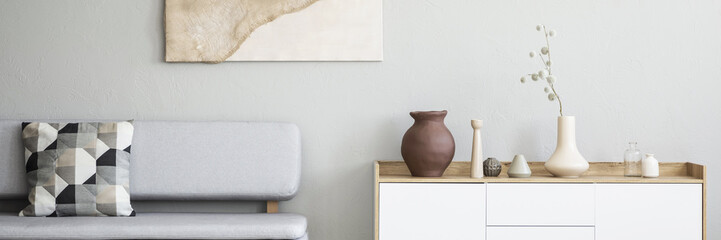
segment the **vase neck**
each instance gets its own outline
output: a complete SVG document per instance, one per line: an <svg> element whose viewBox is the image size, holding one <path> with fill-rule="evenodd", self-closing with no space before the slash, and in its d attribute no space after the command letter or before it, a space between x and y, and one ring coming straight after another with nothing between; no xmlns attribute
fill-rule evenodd
<svg viewBox="0 0 721 240"><path fill-rule="evenodd" d="M634 150L635 152L637 144L636 142L635 142L629 142L629 150Z"/></svg>
<svg viewBox="0 0 721 240"><path fill-rule="evenodd" d="M558 117L558 129L557 142L557 146L563 146L576 148L575 120L575 118L571 116Z"/></svg>
<svg viewBox="0 0 721 240"><path fill-rule="evenodd" d="M441 122L442 123L443 122L446 115L447 115L447 110L442 110L444 111L420 111L410 112L411 117L418 122L419 121Z"/></svg>

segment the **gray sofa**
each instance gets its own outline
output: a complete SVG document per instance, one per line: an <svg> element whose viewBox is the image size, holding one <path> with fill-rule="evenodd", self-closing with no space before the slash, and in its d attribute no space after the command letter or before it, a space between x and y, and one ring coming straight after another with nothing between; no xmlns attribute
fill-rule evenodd
<svg viewBox="0 0 721 240"><path fill-rule="evenodd" d="M307 239L306 229L307 223L304 216L291 213L275 213L278 201L288 200L294 197L298 191L301 171L301 146L299 129L293 124L257 122L188 122L136 121L131 153L130 184L131 200L242 200L267 202L268 213L159 213L139 212L133 217L18 217L18 211L0 213L0 239ZM27 194L20 120L0 120L0 199L27 199Z"/></svg>

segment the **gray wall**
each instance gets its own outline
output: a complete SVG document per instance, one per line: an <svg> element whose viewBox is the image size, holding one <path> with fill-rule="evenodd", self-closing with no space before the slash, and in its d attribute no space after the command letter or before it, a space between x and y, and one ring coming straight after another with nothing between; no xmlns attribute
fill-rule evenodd
<svg viewBox="0 0 721 240"><path fill-rule="evenodd" d="M385 62L236 62L217 64L169 64L163 62L163 1L69 1L0 1L0 118L133 119L290 121L299 124L304 142L303 184L298 198L281 204L281 211L301 212L309 218L310 236L316 239L372 239L372 161L398 158L401 135L412 123L408 111L430 109L449 109L446 122L457 140L456 161L466 161L470 159L471 118L484 119L484 153L508 161L517 153L524 153L530 161L545 161L554 149L557 105L547 101L540 82L523 85L517 80L524 73L539 69L527 56L529 50L542 46L542 37L534 28L537 23L545 23L560 32L552 43L559 93L563 98L567 115L576 115L579 150L591 161L620 161L628 140L638 140L641 151L652 152L662 161L692 161L709 166L709 226L721 225L721 198L718 154L721 141L721 67L721 1L653 0L569 1L555 0L481 1L459 0L386 0L384 4ZM710 227L709 239L721 238L721 230Z"/></svg>

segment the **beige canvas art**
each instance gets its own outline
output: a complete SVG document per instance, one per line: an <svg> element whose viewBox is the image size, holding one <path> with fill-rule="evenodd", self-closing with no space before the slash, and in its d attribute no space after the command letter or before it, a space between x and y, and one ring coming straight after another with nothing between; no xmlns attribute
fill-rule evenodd
<svg viewBox="0 0 721 240"><path fill-rule="evenodd" d="M208 62L215 63L225 61L379 61L383 60L382 39L382 0L165 0L166 62Z"/></svg>

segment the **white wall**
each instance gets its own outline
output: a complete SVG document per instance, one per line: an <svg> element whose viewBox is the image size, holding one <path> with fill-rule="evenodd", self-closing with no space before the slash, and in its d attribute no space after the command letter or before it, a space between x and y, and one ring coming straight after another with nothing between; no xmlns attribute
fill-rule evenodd
<svg viewBox="0 0 721 240"><path fill-rule="evenodd" d="M620 161L628 140L637 140L642 151L653 152L662 161L692 161L709 166L709 226L721 225L721 193L716 188L721 182L718 157L721 140L721 1L653 0L572 1L552 0L489 0L386 0L384 4L385 62L365 62L238 62L217 64L169 64L163 62L163 1L152 1L13 1L1 0L0 5L0 118L81 118L288 121L297 123L304 134L303 184L298 198L281 204L281 210L306 214L312 239L372 239L372 161L398 158L401 135L412 123L409 110L449 109L446 121L457 141L456 161L470 160L471 118L484 118L484 153L508 161L517 153L524 153L530 161L544 161L554 150L556 105L546 100L540 83L521 85L518 77L539 67L527 57L528 51L541 46L542 38L534 28L540 22L558 30L559 36L552 42L559 93L564 99L566 114L577 116L578 146L587 159L594 161ZM721 229L709 227L709 239L721 238Z"/></svg>

